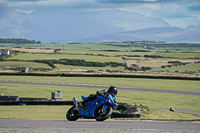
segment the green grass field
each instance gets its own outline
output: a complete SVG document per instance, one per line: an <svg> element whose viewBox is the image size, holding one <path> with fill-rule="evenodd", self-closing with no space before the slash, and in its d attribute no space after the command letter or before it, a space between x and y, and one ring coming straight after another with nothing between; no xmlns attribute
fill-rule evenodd
<svg viewBox="0 0 200 133"><path fill-rule="evenodd" d="M148 52L140 52L120 51L115 52L109 51L110 52L106 51L101 51L85 50L64 50L60 51L60 53L71 54L88 54L97 55L101 54L99 55L114 56L132 56L137 55L141 56L148 55L153 55L165 57L174 58L194 58L198 57L198 58L200 57L200 53L191 53L193 52L189 53L173 52L154 52L156 51Z"/></svg>
<svg viewBox="0 0 200 133"><path fill-rule="evenodd" d="M55 59L53 60L62 59L76 59L88 61L93 62L111 62L126 63L127 66L130 67L134 64L138 65L140 67L150 67L154 70L146 70L149 72L156 71L161 72L159 71L167 72L168 74L176 72L177 74L181 75L181 73L186 73L192 75L198 75L200 74L199 67L200 63L186 65L184 66L179 66L167 68L161 68L161 66L173 65L167 62L172 61L179 61L182 63L189 63L187 62L194 63L200 61L199 59L184 59L187 58L193 57L197 54L195 53L167 53L145 52L113 52L97 51L95 54L95 51L82 51L68 50L70 51L65 51L64 50L65 54L29 54L25 53L21 54L17 54L17 55L9 58L5 58L5 60L9 59L26 60L42 60ZM104 67L94 67L76 66L64 65L58 64L54 65L58 67L52 72L69 72L92 71L96 72L101 71L106 72L107 70L110 71L118 71L126 73L131 73L131 71L125 71L125 67L112 67L108 66ZM0 67L10 66L11 67L22 67L43 68L52 68L46 64L42 63L25 62L5 61L0 64ZM177 58L144 58L143 56L145 55L157 55L162 56L171 57L175 56ZM123 55L129 56L140 55L141 57L126 57L125 61L121 56L124 56ZM181 57L186 57L184 58L179 58ZM157 68L158 69L153 69L153 68Z"/></svg>
<svg viewBox="0 0 200 133"><path fill-rule="evenodd" d="M46 68L51 69L51 67L49 65L40 63L32 62L24 62L10 61L5 61L0 63L0 68L7 67L5 66L14 67L24 67L39 68Z"/></svg>
<svg viewBox="0 0 200 133"><path fill-rule="evenodd" d="M115 50L124 51L141 50L160 51L164 52L168 51L173 52L191 52L198 51L200 50L199 43L193 44L195 43L187 44L168 43L158 42L147 42L149 41L144 42L140 41L142 42L134 42L134 45L133 43L125 42L127 43L113 42L94 43L80 43L74 44L76 43L70 44L65 43L47 44L22 44L2 43L0 46L1 47L10 47L8 48L14 47L29 48L48 49L57 49L76 50Z"/></svg>
<svg viewBox="0 0 200 133"><path fill-rule="evenodd" d="M177 94L159 93L147 92L133 91L129 91L119 90L118 96L117 97L117 101L119 102L123 102L131 104L135 104L140 105L140 104L145 105L156 108L167 108L173 106L176 108L181 109L196 110L200 110L200 104L198 101L200 100L199 96L195 96ZM81 95L88 95L96 92L99 89L91 88L84 88L72 87L52 86L31 85L17 84L7 84L1 83L0 90L0 92L4 94L5 95L11 95L23 97L38 97L47 98L51 99L51 92L59 91L63 92L63 100L71 100L75 96L78 100L82 100L80 98Z"/></svg>
<svg viewBox="0 0 200 133"><path fill-rule="evenodd" d="M200 110L199 96L184 95L178 94L156 93L151 92L129 91L119 90L117 97L117 102L121 102L135 105L133 104L148 106L152 109L148 112L143 114L141 119L180 120L194 120L198 118L189 115L185 115L181 113L177 112L173 113L168 111L159 110L155 108L168 108L172 106L177 109L196 110ZM145 84L151 84L156 86L159 82L160 86L162 84L163 88L170 83L172 85L179 84L180 88L186 85L191 86L191 90L199 91L197 86L199 86L199 82L195 82L189 81L185 83L185 81L167 80L158 80L154 82L150 79L130 80L123 79L117 80L118 79L112 78L97 78L92 80L92 78L76 78L46 77L28 77L24 76L20 77L4 76L0 76L0 80L25 81L45 82L82 83L86 81L86 83L91 83L96 85L105 83L115 85L114 82L118 85L120 80L123 86L127 86L137 81L138 85L141 87ZM36 97L51 98L51 92L58 91L63 92L63 100L71 100L75 96L79 100L81 100L80 95L88 95L95 92L99 89L93 88L85 88L71 87L35 85L15 84L10 84L0 83L0 92L6 95L13 95L23 97ZM1 106L0 111L0 118L19 119L42 120L61 120L65 119L65 114L70 106ZM128 85L122 82L130 83ZM195 114L194 112L190 114Z"/></svg>
<svg viewBox="0 0 200 133"><path fill-rule="evenodd" d="M102 71L102 69L105 73L106 70L119 71L124 71L124 67L121 66L117 67L112 67L108 66L104 67L89 67L83 66L79 67L81 66L76 66L66 65L56 64L55 66L59 69L56 71L62 71L60 72L64 71L62 72L71 71L82 71L87 70L98 71Z"/></svg>
<svg viewBox="0 0 200 133"><path fill-rule="evenodd" d="M132 64L136 64L141 67L143 67L160 68L158 69L151 70L148 72L154 71L158 71L158 72L162 71L170 73L171 72L179 72L190 74L200 74L200 63L186 65L184 66L179 66L167 68L161 68L161 66L173 65L167 62L172 61L179 61L183 63L188 63L188 62L192 63L197 62L200 60L190 59L172 59L154 58L134 57L130 57L125 59L125 61L128 67L132 67ZM121 57L111 57L113 56L107 54L108 57L103 56L85 55L75 55L71 53L72 54L20 54L16 56L9 58L5 58L8 59L28 60L55 59L65 59L63 58L72 59L82 59L87 61L100 62L113 62L124 63L123 59ZM77 66L63 65L59 64L55 64L56 68L54 72L63 72L78 71L76 72L83 71L89 71L91 70L97 72L100 70L106 72L107 70L116 71L120 71L126 73L131 73L131 71L125 71L125 67L112 67L108 66L104 67L93 67ZM1 68L8 66L11 67L22 67L41 68L52 68L46 64L42 63L27 62L5 61L6 62L1 62L0 67ZM113 55L117 56L117 52ZM106 53L104 54L108 53L110 52L104 52Z"/></svg>
<svg viewBox="0 0 200 133"><path fill-rule="evenodd" d="M180 58L197 58L195 57L199 58L200 57L200 53L196 53L198 52L195 53L191 53L193 52L189 53L182 53L178 52L174 53L162 52L164 53L156 52L155 55L165 57Z"/></svg>
<svg viewBox="0 0 200 133"><path fill-rule="evenodd" d="M0 111L0 118L9 119L16 119L33 120L66 120L65 114L66 116L66 111L68 110L70 106L1 106Z"/></svg>
<svg viewBox="0 0 200 133"><path fill-rule="evenodd" d="M83 55L76 55L60 54L21 54L17 55L13 57L8 58L6 59L11 59L28 60L34 60L51 59L76 59L88 61L105 62L116 62L123 63L123 62L122 58L118 57L109 57L99 56Z"/></svg>
<svg viewBox="0 0 200 133"><path fill-rule="evenodd" d="M154 52L135 52L125 51L127 52L123 51L119 51L115 52L111 51L102 51L86 50L61 50L60 53L67 54L82 54L93 55L97 55L112 56L110 57L115 56L116 56L133 55L131 56L135 55L139 55L142 56L146 55L150 55Z"/></svg>
<svg viewBox="0 0 200 133"><path fill-rule="evenodd" d="M164 90L184 91L195 92L200 92L200 87L199 89L200 83L200 82L195 80L181 80L161 79L154 79L134 78L116 78L96 77L48 77L30 76L0 76L0 80L14 81L18 81L37 82L45 82L64 83L69 83L82 84L101 85L105 85L110 86L112 85L124 87L143 88L157 89Z"/></svg>
<svg viewBox="0 0 200 133"><path fill-rule="evenodd" d="M3 47L13 47L30 48L47 49L59 49L76 50L113 50L113 49L121 51L132 50L141 49L145 49L140 47L132 47L134 46L127 47L123 47L119 46L124 44L120 43L86 43L70 44L13 44L9 43L11 44L1 44L0 46ZM110 45L107 44L112 44ZM113 44L115 45L112 45Z"/></svg>
<svg viewBox="0 0 200 133"><path fill-rule="evenodd" d="M194 63L199 61L200 60L190 59L178 59L164 58L166 59L160 58L144 58L138 57L140 58L136 57L128 57L130 58L126 58L126 62L128 65L129 66L133 65L131 64L136 64L141 67L143 66L145 67L158 68L162 66L173 65L172 63L168 63L168 62L173 61L180 61L182 63ZM196 70L198 70L197 68Z"/></svg>
<svg viewBox="0 0 200 133"><path fill-rule="evenodd" d="M178 71L178 72L193 73L200 74L200 63L196 63L198 64L194 64L181 66L172 67L159 69L153 70L151 71L165 71L174 72Z"/></svg>
<svg viewBox="0 0 200 133"><path fill-rule="evenodd" d="M180 80L172 80L150 79L145 79L123 78L96 78L92 77L92 78L86 77L46 77L16 76L0 76L0 80L14 81L41 82L69 83L81 84L104 85L108 85L108 86L112 85L125 87L144 88L159 89L166 90L187 91L196 92L200 92L200 81ZM125 102L131 104L141 104L156 108L160 107L161 108L167 108L173 105L177 108L182 109L200 110L200 104L198 101L200 100L199 96L194 96L177 94L157 93L149 92L131 91L127 91L119 90L117 100L120 102ZM1 83L0 92L6 95L15 95L23 97L38 97L51 98L51 92L59 90L63 92L63 100L71 100L75 95L79 100L81 95L88 95L92 93L95 93L97 89L89 88L66 87L58 86L48 86L34 85L12 84L5 84Z"/></svg>
<svg viewBox="0 0 200 133"><path fill-rule="evenodd" d="M199 63L182 66L166 68L160 68L170 65L174 65L168 61L178 61L182 63L194 63L199 62L200 55L198 45L200 44L190 44L193 46L188 49L189 44L171 44L166 43L168 47L164 46L165 43L159 43L154 42L155 44L151 42L147 42L123 43L112 43L102 43L70 44L37 44L39 45L31 44L2 44L2 46L15 47L13 50L29 52L27 53L21 53L14 56L7 58L3 58L6 60L11 60L9 59L18 60L47 60L72 59L76 59L88 61L93 62L110 62L125 63L126 66L130 68L136 65L140 67L138 70L133 73L129 70L125 71L125 67L112 67L108 66L104 67L86 67L76 65L72 66L68 65L54 64L57 68L55 67L53 71L49 71L49 73L58 73L83 72L87 73L87 71L95 73L97 72L116 73L121 72L131 74L136 74L134 73L142 74L143 70L140 68L148 67L152 70L146 70L146 72L156 75L158 74L152 72L165 72L161 74L170 76L170 74L183 77L186 76L190 76L194 77L200 75ZM42 63L38 64L33 63L21 62L16 63L15 61L9 62L1 62L0 67L10 66L11 67L29 67L33 66L33 68L51 68L46 64ZM170 50L170 52L163 51L163 50L168 48L175 49L175 47L182 46L188 51L181 52L181 50L175 52ZM146 55L157 56L166 57L164 58L149 58L145 57ZM54 49L58 49L58 54L53 54ZM33 72L37 73L40 72L39 70ZM137 50L143 50L143 52L139 52ZM159 49L162 48L162 52L161 53ZM47 49L39 49L41 48L49 48ZM149 49L145 48L149 46L150 44ZM24 47L22 48L15 48L17 47ZM38 49L32 49L36 47ZM137 52L132 52L136 50ZM14 72L19 72L18 70ZM158 48L154 47L158 46ZM44 73L48 73L47 71Z"/></svg>

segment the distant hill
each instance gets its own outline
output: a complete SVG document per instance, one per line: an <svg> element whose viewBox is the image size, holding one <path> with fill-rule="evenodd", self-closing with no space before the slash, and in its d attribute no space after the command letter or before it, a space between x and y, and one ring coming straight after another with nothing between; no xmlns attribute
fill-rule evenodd
<svg viewBox="0 0 200 133"><path fill-rule="evenodd" d="M186 26L186 30L196 31L199 32L200 30L200 25L194 26L195 25L191 25L187 27Z"/></svg>
<svg viewBox="0 0 200 133"><path fill-rule="evenodd" d="M29 37L34 36L37 38L45 39L45 41L60 41L62 42L63 40L70 41L75 41L80 38L91 37L91 36L104 34L118 32L123 31L122 28L108 25L99 22L91 19L93 14L72 12L67 12L56 10L49 10L46 9L42 10L37 10L30 15L42 21L36 26L40 27L40 34L37 34L38 28L32 29L33 30L29 33ZM27 28L31 29L30 25L35 25L33 24L29 24Z"/></svg>
<svg viewBox="0 0 200 133"><path fill-rule="evenodd" d="M112 34L108 34L94 37L90 38L83 39L80 41L85 42L110 42L114 41L118 42L127 41L145 41L143 40L152 41L157 41L176 42L200 42L200 30L197 31L193 30L189 30L173 27L160 27L158 28L150 28L139 30L125 32L121 32Z"/></svg>
<svg viewBox="0 0 200 133"><path fill-rule="evenodd" d="M29 32L29 29L26 29L22 24L23 21L30 19L30 16L26 14L14 11L9 9L3 8L0 5L0 38L24 38L24 35Z"/></svg>
<svg viewBox="0 0 200 133"><path fill-rule="evenodd" d="M194 42L199 41L199 30L195 30L196 28L192 26L188 27L185 29L170 27L168 23L158 18L147 17L139 14L127 12L119 10L102 11L90 12L67 12L55 9L51 9L49 8L37 10L31 14L27 14L4 8L0 7L0 38L23 38L31 40L38 40L44 43L57 42L87 42L110 41L133 41L146 40L163 41L170 42L168 41L182 42L186 41L189 42Z"/></svg>

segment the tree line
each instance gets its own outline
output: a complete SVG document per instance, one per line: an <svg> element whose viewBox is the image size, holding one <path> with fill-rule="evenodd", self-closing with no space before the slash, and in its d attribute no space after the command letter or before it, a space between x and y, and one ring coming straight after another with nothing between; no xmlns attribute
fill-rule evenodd
<svg viewBox="0 0 200 133"><path fill-rule="evenodd" d="M9 43L22 44L40 44L43 42L40 41L30 40L19 38L0 38L0 43Z"/></svg>
<svg viewBox="0 0 200 133"><path fill-rule="evenodd" d="M80 66L95 67L104 67L108 66L115 67L122 66L126 67L127 66L123 63L113 62L103 62L105 63L99 62L88 61L76 59L61 59L57 60L36 60L33 62L43 63L48 64L50 67L55 68L57 67L54 64L72 65L76 66Z"/></svg>

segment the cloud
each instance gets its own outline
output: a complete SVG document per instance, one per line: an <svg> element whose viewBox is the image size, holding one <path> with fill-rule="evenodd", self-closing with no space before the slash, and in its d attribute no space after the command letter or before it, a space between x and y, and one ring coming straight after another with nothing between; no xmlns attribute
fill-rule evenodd
<svg viewBox="0 0 200 133"><path fill-rule="evenodd" d="M88 6L93 5L98 6L96 7L106 6L108 6L104 4L109 4L111 5L116 4L118 7L120 3L121 4L130 4L130 3L134 4L141 3L139 4L146 3L162 3L168 1L172 2L172 0L1 0L0 3L1 4L2 4L9 7L16 7L33 6L74 6L84 4L88 4ZM180 1L178 0L173 0L173 2L176 1Z"/></svg>
<svg viewBox="0 0 200 133"><path fill-rule="evenodd" d="M116 3L120 4L125 3L144 3L153 2L157 2L161 0L98 0L99 3L115 3L116 5Z"/></svg>
<svg viewBox="0 0 200 133"><path fill-rule="evenodd" d="M115 9L119 9L125 11L136 13L149 17L153 17L162 19L167 22L172 26L184 27L187 25L195 24L200 23L200 5L199 0L0 0L0 5L3 5L4 7L8 7L18 11L30 13L30 12L39 8L51 7L58 8L63 10L67 10L72 11L72 10L81 11L85 10L89 11L110 10Z"/></svg>
<svg viewBox="0 0 200 133"><path fill-rule="evenodd" d="M31 6L61 6L65 5L72 6L74 4L81 4L94 3L94 0L33 0L35 1L29 0L7 0L9 1L2 0L4 1L0 3L10 7L16 7Z"/></svg>
<svg viewBox="0 0 200 133"><path fill-rule="evenodd" d="M166 0L165 2L151 3L135 4L133 7L133 4L130 4L119 9L126 11L141 14L145 16L151 17L155 17L160 18L169 23L171 26L184 28L189 25L196 25L200 24L200 15L199 17L200 12L199 12L197 7L196 6L198 2L191 1L190 3L186 0L181 2L182 1L172 2L166 3ZM188 9L192 7L193 7L194 6L197 8L191 8L194 10Z"/></svg>
<svg viewBox="0 0 200 133"><path fill-rule="evenodd" d="M16 11L28 14L30 14L36 10L27 10L15 9Z"/></svg>

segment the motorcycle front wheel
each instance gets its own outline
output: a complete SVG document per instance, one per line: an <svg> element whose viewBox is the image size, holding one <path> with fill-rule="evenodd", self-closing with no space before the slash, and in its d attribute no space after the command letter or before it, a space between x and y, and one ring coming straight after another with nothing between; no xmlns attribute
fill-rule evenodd
<svg viewBox="0 0 200 133"><path fill-rule="evenodd" d="M101 108L97 108L97 110L95 112L95 117L96 121L103 121L110 117L112 115L112 111L113 111L112 107L107 107L107 109L103 110L102 108L104 107L99 107Z"/></svg>
<svg viewBox="0 0 200 133"><path fill-rule="evenodd" d="M78 113L79 113L78 110L73 110L75 107L74 106L72 107L68 110L66 114L66 118L70 121L75 121L79 118Z"/></svg>

